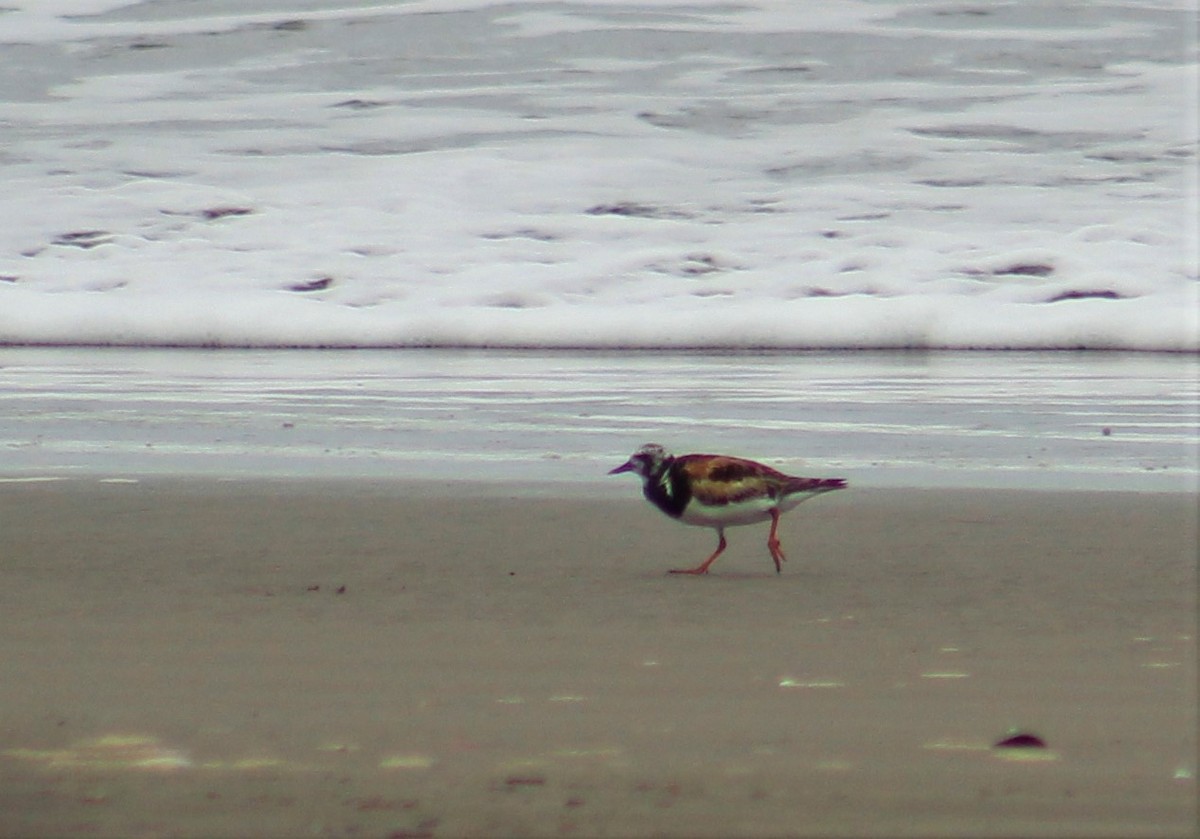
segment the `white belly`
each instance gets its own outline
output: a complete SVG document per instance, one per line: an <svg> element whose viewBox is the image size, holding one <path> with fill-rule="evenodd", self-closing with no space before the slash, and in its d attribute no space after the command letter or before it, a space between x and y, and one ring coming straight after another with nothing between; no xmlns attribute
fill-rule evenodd
<svg viewBox="0 0 1200 839"><path fill-rule="evenodd" d="M771 509L778 509L781 513L789 511L811 495L793 495L778 503L770 498L749 499L732 504L720 505L705 505L693 497L680 518L682 522L691 525L719 528L751 524L771 520Z"/></svg>

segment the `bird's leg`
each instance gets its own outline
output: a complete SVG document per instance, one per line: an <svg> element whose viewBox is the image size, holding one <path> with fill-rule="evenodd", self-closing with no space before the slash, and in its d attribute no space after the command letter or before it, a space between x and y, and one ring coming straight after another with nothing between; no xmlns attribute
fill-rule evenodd
<svg viewBox="0 0 1200 839"><path fill-rule="evenodd" d="M668 572L672 574L682 574L701 575L706 574L709 567L725 549L727 545L723 528L718 528L719 542L715 551L701 564L695 568L691 569L673 569Z"/></svg>
<svg viewBox="0 0 1200 839"><path fill-rule="evenodd" d="M772 509L770 513L772 521L767 545L775 565L777 573L781 573L781 563L786 560L777 532L780 519L780 513L778 509Z"/></svg>

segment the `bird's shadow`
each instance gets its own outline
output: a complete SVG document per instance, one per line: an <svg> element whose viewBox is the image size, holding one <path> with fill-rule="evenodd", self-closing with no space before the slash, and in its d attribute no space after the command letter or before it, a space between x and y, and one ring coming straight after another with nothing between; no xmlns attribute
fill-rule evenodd
<svg viewBox="0 0 1200 839"><path fill-rule="evenodd" d="M785 579L790 575L784 574L778 574L772 571L757 572L729 571L710 572L702 575L672 573L668 571L658 572L650 571L637 574L638 578L648 580L673 579L681 582L692 581L699 583L707 581L720 581L739 582L765 580L778 580Z"/></svg>

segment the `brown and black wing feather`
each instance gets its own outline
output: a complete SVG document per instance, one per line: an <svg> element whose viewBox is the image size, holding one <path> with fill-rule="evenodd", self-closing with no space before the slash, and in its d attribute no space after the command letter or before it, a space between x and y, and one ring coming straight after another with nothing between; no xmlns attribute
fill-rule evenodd
<svg viewBox="0 0 1200 839"><path fill-rule="evenodd" d="M687 475L693 496L702 503L711 506L720 506L755 497L777 498L782 494L789 479L785 474L759 463L741 458L719 455L692 454L676 458L675 467Z"/></svg>
<svg viewBox="0 0 1200 839"><path fill-rule="evenodd" d="M672 467L686 475L691 487L691 495L702 503L711 506L721 506L756 497L779 499L798 493L818 493L845 487L844 479L822 479L791 476L763 464L747 459L721 455L692 454L677 457Z"/></svg>

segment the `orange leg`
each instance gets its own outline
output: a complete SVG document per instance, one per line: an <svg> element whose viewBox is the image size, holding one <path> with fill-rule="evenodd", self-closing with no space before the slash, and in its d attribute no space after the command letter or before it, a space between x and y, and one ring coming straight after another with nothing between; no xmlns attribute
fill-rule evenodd
<svg viewBox="0 0 1200 839"><path fill-rule="evenodd" d="M719 542L715 551L701 564L695 568L691 569L673 569L668 572L672 574L681 574L702 575L707 573L709 567L725 549L727 545L723 528L718 528Z"/></svg>
<svg viewBox="0 0 1200 839"><path fill-rule="evenodd" d="M780 519L780 513L776 508L770 511L772 522L767 545L775 565L777 573L781 573L781 563L786 560L780 541L777 535L777 530Z"/></svg>

